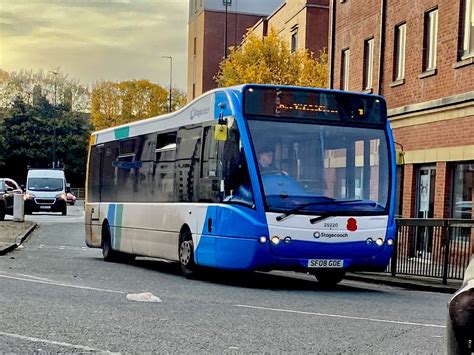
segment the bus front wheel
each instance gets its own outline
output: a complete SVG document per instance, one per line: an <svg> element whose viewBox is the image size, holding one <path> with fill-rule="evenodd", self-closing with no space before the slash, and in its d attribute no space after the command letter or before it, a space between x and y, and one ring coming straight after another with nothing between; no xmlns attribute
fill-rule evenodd
<svg viewBox="0 0 474 355"><path fill-rule="evenodd" d="M343 279L345 275L345 271L341 270L319 270L314 273L315 276L319 283L320 284L324 287L334 287L343 280Z"/></svg>
<svg viewBox="0 0 474 355"><path fill-rule="evenodd" d="M125 253L113 250L111 240L111 236L109 226L106 222L102 229L102 252L104 261L109 262L113 262L132 263L135 259L135 255Z"/></svg>
<svg viewBox="0 0 474 355"><path fill-rule="evenodd" d="M180 236L179 251L179 259L182 272L185 277L191 279L196 277L198 272L198 268L194 260L194 247L193 243L192 236L189 230L183 230Z"/></svg>

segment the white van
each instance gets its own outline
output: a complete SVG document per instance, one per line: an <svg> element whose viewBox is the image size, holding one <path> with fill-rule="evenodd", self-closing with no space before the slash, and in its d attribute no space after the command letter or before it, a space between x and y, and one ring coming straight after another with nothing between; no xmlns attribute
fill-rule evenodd
<svg viewBox="0 0 474 355"><path fill-rule="evenodd" d="M33 169L28 171L25 195L25 214L30 214L33 212L61 212L63 216L67 214L67 208L66 185L65 175L63 170L47 169Z"/></svg>

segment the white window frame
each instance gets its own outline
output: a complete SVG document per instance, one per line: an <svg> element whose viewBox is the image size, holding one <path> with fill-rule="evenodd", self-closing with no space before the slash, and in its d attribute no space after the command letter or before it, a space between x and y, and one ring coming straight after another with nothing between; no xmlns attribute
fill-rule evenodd
<svg viewBox="0 0 474 355"><path fill-rule="evenodd" d="M364 41L364 57L363 66L364 64L363 73L363 90L371 90L373 87L373 73L374 51L374 39L373 37Z"/></svg>
<svg viewBox="0 0 474 355"><path fill-rule="evenodd" d="M430 10L425 13L425 37L424 42L425 46L424 51L424 56L423 71L430 71L436 69L437 53L437 45L438 23L438 8L433 8L435 9Z"/></svg>
<svg viewBox="0 0 474 355"><path fill-rule="evenodd" d="M474 0L463 0L463 18L464 22L463 25L463 29L462 40L463 38L462 47L462 54L461 59L466 59L466 58L474 56Z"/></svg>
<svg viewBox="0 0 474 355"><path fill-rule="evenodd" d="M347 48L341 51L341 89L347 91L349 90L349 79L350 59L350 50L351 49Z"/></svg>
<svg viewBox="0 0 474 355"><path fill-rule="evenodd" d="M405 66L406 44L406 23L402 23L395 27L395 51L394 49L395 57L395 64L394 81L401 80L405 78Z"/></svg>

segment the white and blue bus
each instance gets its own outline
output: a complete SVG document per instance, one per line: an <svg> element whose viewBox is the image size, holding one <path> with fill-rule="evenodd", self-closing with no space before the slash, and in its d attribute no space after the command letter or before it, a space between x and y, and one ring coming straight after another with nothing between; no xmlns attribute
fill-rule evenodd
<svg viewBox="0 0 474 355"><path fill-rule="evenodd" d="M329 90L285 86L248 85L212 90L176 112L92 133L88 163L85 214L86 243L90 247L102 248L105 261L131 260L136 256L154 257L179 262L185 276L192 277L203 267L233 270L293 270L313 273L321 283L332 284L340 282L348 270L385 270L391 256L395 237L394 207L395 201L395 151L384 99L380 96Z"/></svg>

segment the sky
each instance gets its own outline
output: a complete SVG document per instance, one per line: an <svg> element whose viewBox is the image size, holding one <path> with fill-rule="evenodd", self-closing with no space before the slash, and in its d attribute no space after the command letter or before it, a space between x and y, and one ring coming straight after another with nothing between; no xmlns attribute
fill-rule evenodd
<svg viewBox="0 0 474 355"><path fill-rule="evenodd" d="M169 88L170 74L170 60L161 56L173 56L173 86L186 90L188 0L0 0L0 68L9 72L24 69L60 70L71 78L77 79L83 84L90 85L103 80L119 81L138 79L146 79Z"/></svg>

